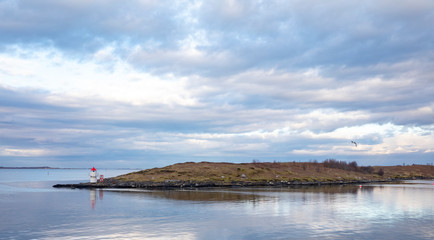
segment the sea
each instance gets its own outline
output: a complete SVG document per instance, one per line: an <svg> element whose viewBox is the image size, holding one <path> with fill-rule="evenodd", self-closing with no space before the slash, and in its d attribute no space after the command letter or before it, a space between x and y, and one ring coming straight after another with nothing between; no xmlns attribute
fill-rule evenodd
<svg viewBox="0 0 434 240"><path fill-rule="evenodd" d="M434 180L416 180L390 184L371 184L353 185L275 188L271 187L253 188L224 188L181 190L99 189L94 190L84 189L53 188L52 185L59 183L76 183L89 181L89 169L0 169L0 239L249 239L395 239L434 239ZM134 170L99 170L99 174L111 178Z"/></svg>

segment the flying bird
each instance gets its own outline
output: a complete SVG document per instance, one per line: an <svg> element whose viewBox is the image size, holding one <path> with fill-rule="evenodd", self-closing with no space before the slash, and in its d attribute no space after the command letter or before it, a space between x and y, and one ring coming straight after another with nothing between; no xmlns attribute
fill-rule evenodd
<svg viewBox="0 0 434 240"><path fill-rule="evenodd" d="M357 143L355 141L351 141L351 144L352 142L355 146L356 147L357 147Z"/></svg>

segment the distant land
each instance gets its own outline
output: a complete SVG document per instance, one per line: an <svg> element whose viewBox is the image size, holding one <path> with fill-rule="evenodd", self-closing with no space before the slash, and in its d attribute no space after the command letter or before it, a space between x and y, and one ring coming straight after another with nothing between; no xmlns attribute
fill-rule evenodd
<svg viewBox="0 0 434 240"><path fill-rule="evenodd" d="M53 167L45 166L27 167L4 167L0 166L0 169L91 169L91 167L87 168L65 168ZM108 169L123 170L141 170L138 168L99 168L104 170Z"/></svg>
<svg viewBox="0 0 434 240"><path fill-rule="evenodd" d="M150 189L161 188L179 188L257 186L279 186L302 185L341 184L379 182L385 182L412 179L434 179L434 166L428 165L384 166L357 166L356 162L349 163L335 160L327 160L322 163L314 162L273 162L231 163L202 162L196 163L192 162L180 163L161 168L154 168L126 174L111 178L104 179L103 183L88 183L57 185L53 187L94 188L146 188Z"/></svg>
<svg viewBox="0 0 434 240"><path fill-rule="evenodd" d="M0 166L0 169L61 169L59 168L55 168L46 166L34 167L4 167Z"/></svg>

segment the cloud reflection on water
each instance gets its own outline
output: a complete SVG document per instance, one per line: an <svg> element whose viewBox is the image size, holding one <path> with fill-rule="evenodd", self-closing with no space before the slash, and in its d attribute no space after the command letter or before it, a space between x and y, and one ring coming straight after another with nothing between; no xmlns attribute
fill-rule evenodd
<svg viewBox="0 0 434 240"><path fill-rule="evenodd" d="M157 191L141 190L120 191L116 190L74 190L54 192L39 192L17 193L6 197L0 193L0 202L5 208L0 209L1 216L8 216L9 220L0 217L0 238L11 239L15 237L45 239L121 239L257 239L337 239L341 238L376 239L380 238L393 239L430 239L434 238L432 230L434 186L430 188L416 184L401 185L366 185L361 188L355 185L289 188L249 188ZM95 203L95 207L92 211L92 199Z"/></svg>

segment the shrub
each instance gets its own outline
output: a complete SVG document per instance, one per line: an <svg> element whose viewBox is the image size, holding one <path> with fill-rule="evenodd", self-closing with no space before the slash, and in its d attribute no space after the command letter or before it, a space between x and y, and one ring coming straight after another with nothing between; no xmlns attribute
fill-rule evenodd
<svg viewBox="0 0 434 240"><path fill-rule="evenodd" d="M367 173L372 174L374 172L374 168L370 166L366 166L368 167L360 167L360 171L363 173Z"/></svg>
<svg viewBox="0 0 434 240"><path fill-rule="evenodd" d="M344 170L357 172L368 173L373 173L374 171L373 167L369 166L365 167L358 167L358 165L356 161L355 161L348 163L344 161L338 161L334 159L328 159L323 162L324 167L331 168L341 169Z"/></svg>

